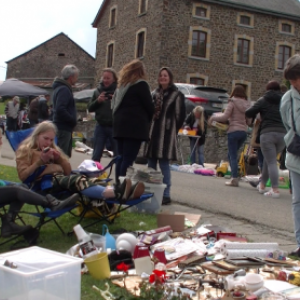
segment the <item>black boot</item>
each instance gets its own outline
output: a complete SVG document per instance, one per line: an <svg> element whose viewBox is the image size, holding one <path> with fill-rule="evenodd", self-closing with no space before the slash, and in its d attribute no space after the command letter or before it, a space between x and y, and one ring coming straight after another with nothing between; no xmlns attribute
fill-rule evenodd
<svg viewBox="0 0 300 300"><path fill-rule="evenodd" d="M64 200L59 200L54 197L50 194L48 194L47 193L46 198L48 201L48 207L49 207L51 211L57 211L63 209L63 208L73 206L79 198L79 196L78 194L74 194Z"/></svg>
<svg viewBox="0 0 300 300"><path fill-rule="evenodd" d="M31 227L33 226L29 225L22 226L15 223L14 224L15 215L12 213L7 213L1 217L2 223L1 232L1 236L4 237L9 237L13 235L17 235L22 234L31 229L33 228Z"/></svg>

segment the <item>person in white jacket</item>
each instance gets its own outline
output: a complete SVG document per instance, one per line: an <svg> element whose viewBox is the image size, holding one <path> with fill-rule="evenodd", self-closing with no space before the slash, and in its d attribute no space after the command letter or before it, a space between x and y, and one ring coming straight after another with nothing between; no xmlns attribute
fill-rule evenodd
<svg viewBox="0 0 300 300"><path fill-rule="evenodd" d="M16 96L10 101L8 101L5 109L5 113L7 118L7 130L12 131L17 131L18 119L19 106L20 100L18 96Z"/></svg>
<svg viewBox="0 0 300 300"><path fill-rule="evenodd" d="M295 135L300 135L300 63L300 55L297 54L288 59L284 72L284 77L291 83L291 89L285 93L281 100L280 112L281 114L282 120L287 132L284 138L286 146L287 146L286 159L285 163L287 168L290 172L290 176L292 188L292 209L294 221L294 228L297 244L297 248L289 254L300 257L300 152L297 154L290 153L288 147L291 143Z"/></svg>

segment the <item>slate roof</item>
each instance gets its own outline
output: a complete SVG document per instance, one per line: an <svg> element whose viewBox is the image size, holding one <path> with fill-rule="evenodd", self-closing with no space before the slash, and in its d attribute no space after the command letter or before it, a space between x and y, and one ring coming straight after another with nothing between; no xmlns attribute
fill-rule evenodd
<svg viewBox="0 0 300 300"><path fill-rule="evenodd" d="M300 21L300 2L297 0L203 0L201 1L214 3L222 5L230 6L238 8L242 8L258 12L273 14L282 17L288 17Z"/></svg>
<svg viewBox="0 0 300 300"><path fill-rule="evenodd" d="M25 52L5 62L8 63L28 53L34 50L44 44L56 38L61 35L65 36L66 37L74 44L89 56L93 59L95 60L96 59L85 50L70 38L64 33L62 32L58 34L44 42Z"/></svg>

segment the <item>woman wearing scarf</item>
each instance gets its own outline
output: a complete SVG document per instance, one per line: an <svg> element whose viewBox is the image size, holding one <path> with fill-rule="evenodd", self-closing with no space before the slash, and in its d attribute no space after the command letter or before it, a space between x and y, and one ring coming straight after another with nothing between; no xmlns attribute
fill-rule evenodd
<svg viewBox="0 0 300 300"><path fill-rule="evenodd" d="M150 140L146 154L148 161L148 167L155 169L157 168L157 164L158 162L163 176L163 183L167 186L164 191L163 199L162 203L163 205L171 203L170 193L171 183L171 174L169 164L170 160L178 161L177 146L177 135L184 122L186 114L184 96L173 83L173 75L169 68L164 67L159 71L158 80L158 87L154 92L153 96L155 108L155 112L150 131Z"/></svg>
<svg viewBox="0 0 300 300"><path fill-rule="evenodd" d="M95 116L97 123L94 133L94 149L93 153L92 160L100 162L107 140L109 140L111 147L112 145L112 150L116 155L116 144L113 138L112 129L113 122L112 117L111 100L117 86L117 75L114 69L108 68L103 70L102 79L98 87L95 91L91 100L88 106L89 112L95 112Z"/></svg>
<svg viewBox="0 0 300 300"><path fill-rule="evenodd" d="M146 81L146 77L144 65L141 61L136 59L125 65L120 72L118 87L113 97L112 103L113 115L113 136L117 142L117 151L121 158L116 165L116 178L118 184L119 176L125 176L128 167L132 165L136 158L142 142L149 140L149 130L154 111L154 108L150 91L150 87Z"/></svg>

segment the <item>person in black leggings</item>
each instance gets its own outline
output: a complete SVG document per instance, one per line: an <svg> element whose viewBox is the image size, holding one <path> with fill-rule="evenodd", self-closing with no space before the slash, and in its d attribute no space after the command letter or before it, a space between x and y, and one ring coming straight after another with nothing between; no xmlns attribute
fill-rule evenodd
<svg viewBox="0 0 300 300"><path fill-rule="evenodd" d="M41 206L45 208L48 208L52 211L57 211L64 208L75 204L78 199L78 194L74 194L65 200L61 201L49 194L43 196L28 189L25 185L21 185L14 183L9 183L6 185L0 187L0 207L7 205L9 205L9 209L8 212L1 216L2 223L1 230L1 237L9 237L18 234L22 234L32 228L30 225L21 226L15 223L15 218L17 214L20 210L24 204L28 204Z"/></svg>

